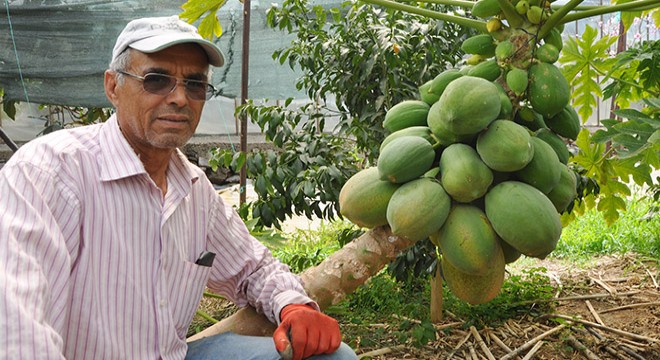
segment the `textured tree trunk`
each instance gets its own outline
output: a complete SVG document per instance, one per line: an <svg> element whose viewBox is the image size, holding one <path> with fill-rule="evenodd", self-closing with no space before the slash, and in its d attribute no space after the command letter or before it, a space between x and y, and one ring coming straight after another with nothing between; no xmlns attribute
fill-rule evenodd
<svg viewBox="0 0 660 360"><path fill-rule="evenodd" d="M301 275L306 290L309 296L317 302L322 310L340 301L358 288L390 262L402 251L412 246L414 242L408 239L392 235L389 227L381 227L372 229L334 253L317 266L306 270ZM272 334L276 326L268 321L266 317L258 313L251 307L246 307L195 335L187 339L190 341L224 332L231 331L238 334L263 336Z"/></svg>

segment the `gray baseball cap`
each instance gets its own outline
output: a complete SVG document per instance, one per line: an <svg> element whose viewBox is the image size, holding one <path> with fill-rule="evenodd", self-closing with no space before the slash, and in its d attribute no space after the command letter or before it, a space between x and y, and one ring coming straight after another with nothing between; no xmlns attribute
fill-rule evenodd
<svg viewBox="0 0 660 360"><path fill-rule="evenodd" d="M224 64L224 57L218 46L202 37L194 26L180 19L176 16L143 18L133 20L128 23L118 37L113 50L112 59L113 61L124 51L129 47L145 53L152 53L157 52L173 45L185 43L195 43L201 46L207 54L210 64L214 66L219 67Z"/></svg>

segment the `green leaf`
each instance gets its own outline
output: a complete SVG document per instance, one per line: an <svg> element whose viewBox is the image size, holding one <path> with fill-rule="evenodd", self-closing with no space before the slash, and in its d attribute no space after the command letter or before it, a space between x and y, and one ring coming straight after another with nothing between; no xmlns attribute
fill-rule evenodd
<svg viewBox="0 0 660 360"><path fill-rule="evenodd" d="M222 34L222 28L220 23L216 15L218 9L217 7L210 10L210 12L201 22L198 30L201 35L206 38L211 39L215 36L216 37L220 37Z"/></svg>

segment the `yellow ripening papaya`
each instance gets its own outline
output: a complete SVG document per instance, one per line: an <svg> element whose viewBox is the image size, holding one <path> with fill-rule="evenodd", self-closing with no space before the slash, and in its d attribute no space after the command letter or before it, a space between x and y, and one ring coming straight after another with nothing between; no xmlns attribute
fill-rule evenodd
<svg viewBox="0 0 660 360"><path fill-rule="evenodd" d="M449 289L455 296L464 301L473 305L483 304L492 300L498 295L504 282L505 274L505 261L503 253L500 246L498 255L496 257L496 262L488 273L484 275L473 275L462 272L455 267L448 261L441 259L441 265L442 275Z"/></svg>
<svg viewBox="0 0 660 360"><path fill-rule="evenodd" d="M413 241L419 241L438 231L445 222L451 207L451 199L437 179L426 177L421 177L401 185L394 193L390 199L387 209L387 219L393 234L407 238Z"/></svg>
<svg viewBox="0 0 660 360"><path fill-rule="evenodd" d="M388 224L386 219L387 208L390 198L399 186L388 181L381 180L377 167L371 167L362 170L351 176L341 188L339 196L339 202L340 214L358 226L367 228L371 228Z"/></svg>

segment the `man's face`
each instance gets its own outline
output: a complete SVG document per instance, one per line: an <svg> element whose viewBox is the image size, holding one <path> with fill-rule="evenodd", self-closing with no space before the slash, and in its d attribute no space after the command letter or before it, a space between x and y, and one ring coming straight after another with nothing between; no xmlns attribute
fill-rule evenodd
<svg viewBox="0 0 660 360"><path fill-rule="evenodd" d="M184 83L179 80L175 89L171 93L164 95L153 94L144 90L141 80L125 75L122 83L117 83L117 73L108 70L106 74L106 93L116 109L120 127L125 137L138 154L161 149L168 150L183 146L193 135L200 119L204 101L192 100L186 95ZM179 44L155 53L149 54L133 51L130 57L130 65L123 71L141 76L151 73L167 74L182 79L186 79L207 81L208 63L206 54L199 46L192 44Z"/></svg>

